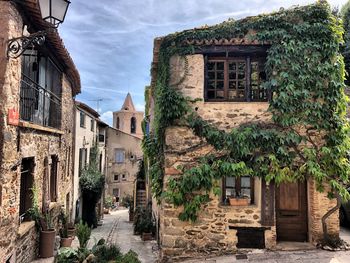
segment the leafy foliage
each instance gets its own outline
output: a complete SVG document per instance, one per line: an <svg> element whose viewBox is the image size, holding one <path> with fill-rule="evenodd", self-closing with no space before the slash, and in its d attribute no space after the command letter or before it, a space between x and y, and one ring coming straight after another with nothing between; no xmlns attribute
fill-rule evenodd
<svg viewBox="0 0 350 263"><path fill-rule="evenodd" d="M86 224L81 221L77 224L76 225L76 234L78 238L80 247L82 248L86 248L88 242L90 238L91 232L91 228Z"/></svg>
<svg viewBox="0 0 350 263"><path fill-rule="evenodd" d="M244 19L237 21L230 20L215 26L176 33L163 38L159 52L156 84L151 92L155 99L154 131L143 139L143 148L150 164L150 176L153 193L159 200L163 195L169 201L177 206L183 206L184 210L179 216L181 220L195 220L203 204L209 201L210 192L219 195L218 180L228 174L238 177L244 175L257 176L276 183L288 182L313 178L319 191L323 191L324 185L330 185L329 197L339 194L347 201L350 197L344 186L349 182L350 165L347 156L350 145L348 136L349 125L345 117L347 101L344 91L344 62L340 52L342 41L343 28L340 19L333 15L327 1L319 1L310 5ZM265 68L267 80L264 84L273 94L269 107L272 118L271 123L244 123L227 133L204 121L191 107L191 102L180 94L175 87L169 85L169 58L175 54L182 55L192 54L194 48L184 42L195 38L197 40L247 37L269 46ZM186 123L198 136L203 138L217 150L217 156L206 156L197 167L183 167L183 175L169 179L167 192L163 194L164 152L165 129L181 120L182 124Z"/></svg>

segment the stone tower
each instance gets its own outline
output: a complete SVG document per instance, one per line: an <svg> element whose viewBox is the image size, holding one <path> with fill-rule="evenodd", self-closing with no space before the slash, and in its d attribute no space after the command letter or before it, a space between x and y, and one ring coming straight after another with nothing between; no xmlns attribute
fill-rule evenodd
<svg viewBox="0 0 350 263"><path fill-rule="evenodd" d="M141 124L144 116L144 112L140 111L136 111L135 107L132 100L130 93L128 93L126 97L122 107L119 111L113 112L113 127L126 133L137 136L137 137L142 138L143 134Z"/></svg>

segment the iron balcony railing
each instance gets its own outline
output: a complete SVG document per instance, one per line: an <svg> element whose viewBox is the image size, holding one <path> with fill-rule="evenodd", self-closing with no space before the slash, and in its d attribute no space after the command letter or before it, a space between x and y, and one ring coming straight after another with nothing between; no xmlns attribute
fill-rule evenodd
<svg viewBox="0 0 350 263"><path fill-rule="evenodd" d="M28 77L22 74L20 94L20 120L26 121L43 126L55 128L59 129L61 122L61 99L57 95L50 91L42 87L37 83Z"/></svg>

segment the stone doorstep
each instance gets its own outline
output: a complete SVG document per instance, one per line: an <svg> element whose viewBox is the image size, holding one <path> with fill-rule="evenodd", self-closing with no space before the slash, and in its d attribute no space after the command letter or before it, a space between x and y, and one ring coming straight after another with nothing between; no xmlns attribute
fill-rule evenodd
<svg viewBox="0 0 350 263"><path fill-rule="evenodd" d="M311 250L315 250L316 248L312 243L308 242L295 242L282 241L278 242L277 241L276 250L285 251L298 251Z"/></svg>

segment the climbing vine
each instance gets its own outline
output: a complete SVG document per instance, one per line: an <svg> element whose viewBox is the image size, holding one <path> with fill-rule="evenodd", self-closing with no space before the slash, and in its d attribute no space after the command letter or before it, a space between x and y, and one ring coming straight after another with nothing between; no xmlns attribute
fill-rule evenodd
<svg viewBox="0 0 350 263"><path fill-rule="evenodd" d="M345 117L347 101L344 91L344 62L339 52L343 31L341 21L332 15L329 5L326 1L319 1L315 4L281 11L267 15L252 17L236 21L230 20L214 26L180 32L166 36L161 42L156 82L149 94L155 98L153 129L150 135L144 138L143 148L150 164L149 171L153 193L158 200L164 197L176 206L183 206L183 212L178 216L182 220L195 221L202 205L209 201L210 192L220 194L219 179L228 174L238 177L244 175L257 176L276 183L289 182L313 178L319 191L323 191L325 184L330 186L328 190L329 198L339 195L344 199L350 199L345 187L349 180L349 170L348 151L350 147L348 135L349 125ZM268 123L245 123L227 132L220 130L201 118L192 107L192 102L177 91L176 86L169 85L170 76L169 61L172 56L193 54L195 48L188 43L194 39L199 40L247 37L269 46L265 68L268 80L263 84L273 94L269 107L273 119ZM216 149L218 154L204 157L196 167L182 167L183 176L170 178L167 184L167 191L163 193L164 163L164 144L166 128L177 123L188 125L198 137L203 138Z"/></svg>

